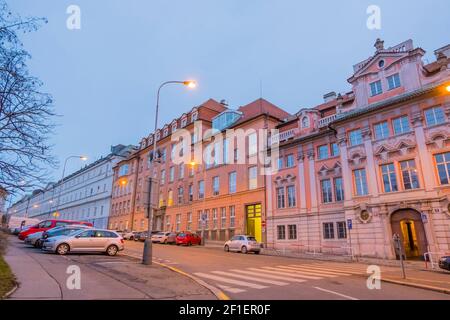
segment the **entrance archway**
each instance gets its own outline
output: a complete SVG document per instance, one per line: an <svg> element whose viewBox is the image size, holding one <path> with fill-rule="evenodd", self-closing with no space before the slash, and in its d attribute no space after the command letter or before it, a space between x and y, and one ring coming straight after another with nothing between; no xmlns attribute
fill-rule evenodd
<svg viewBox="0 0 450 320"><path fill-rule="evenodd" d="M423 254L427 251L427 240L421 214L415 210L411 209L402 209L395 212L391 216L391 225L393 234L399 234L403 245L403 252L407 259L418 259L423 258ZM399 258L398 253L396 258Z"/></svg>

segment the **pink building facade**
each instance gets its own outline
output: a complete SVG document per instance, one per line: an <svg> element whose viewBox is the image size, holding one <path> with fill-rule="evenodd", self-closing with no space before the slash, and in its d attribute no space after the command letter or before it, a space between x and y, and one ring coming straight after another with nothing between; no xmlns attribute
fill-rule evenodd
<svg viewBox="0 0 450 320"><path fill-rule="evenodd" d="M267 220L267 247L294 252L319 252L391 259L398 257L391 238L398 233L403 244L403 253L408 258L421 258L425 252L444 253L450 250L450 45L435 51L436 61L429 64L423 63L424 49L414 47L410 40L385 50L382 40L377 40L374 55L354 66L354 73L348 80L352 88L348 93L338 95L333 92L324 96L325 102L313 108L300 110L297 114L278 125L279 136L274 137L280 144L279 172L266 178Z"/></svg>

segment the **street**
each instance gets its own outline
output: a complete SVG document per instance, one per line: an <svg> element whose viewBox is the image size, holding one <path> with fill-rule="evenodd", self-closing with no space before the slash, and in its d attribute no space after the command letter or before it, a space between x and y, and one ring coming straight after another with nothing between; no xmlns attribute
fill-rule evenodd
<svg viewBox="0 0 450 320"><path fill-rule="evenodd" d="M375 289L369 290L366 285L367 275L365 266L333 262L321 262L313 260L303 260L283 257L225 252L217 248L206 248L197 246L187 247L180 247L173 245L153 244L154 260L173 266L197 277L221 289L232 299L289 299L293 300L312 299L326 299L375 300L384 299L388 300L401 299L441 299L450 300L450 295L382 282L380 290ZM139 258L142 253L143 244L139 242L127 241L125 253ZM387 267L381 267L383 277L383 270L394 269Z"/></svg>

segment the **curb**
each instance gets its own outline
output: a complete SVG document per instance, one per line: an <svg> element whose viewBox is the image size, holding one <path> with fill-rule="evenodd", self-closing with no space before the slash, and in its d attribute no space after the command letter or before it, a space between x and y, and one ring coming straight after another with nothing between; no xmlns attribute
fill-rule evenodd
<svg viewBox="0 0 450 320"><path fill-rule="evenodd" d="M187 277L191 279L200 285L204 287L210 291L220 300L231 300L231 298L224 293L224 292L217 288L194 276L179 269L165 264L160 262L152 261L152 263L159 265L168 269L172 271ZM132 255L126 254L123 255L136 259L141 259L137 257Z"/></svg>
<svg viewBox="0 0 450 320"><path fill-rule="evenodd" d="M8 299L19 287L20 286L16 283L15 283L13 288L8 292L2 296L0 300Z"/></svg>
<svg viewBox="0 0 450 320"><path fill-rule="evenodd" d="M425 285L419 284L396 280L390 279L382 279L381 281L389 283L391 283L406 286L422 289L427 290L443 293L448 294L450 294L450 289Z"/></svg>

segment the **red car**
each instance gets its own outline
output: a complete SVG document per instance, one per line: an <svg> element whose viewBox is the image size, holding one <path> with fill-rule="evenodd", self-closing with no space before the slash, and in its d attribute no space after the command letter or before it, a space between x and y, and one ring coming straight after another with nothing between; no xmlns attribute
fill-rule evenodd
<svg viewBox="0 0 450 320"><path fill-rule="evenodd" d="M189 246L195 244L200 245L201 243L201 237L196 234L191 233L187 232L182 232L178 234L176 238L176 245L185 245Z"/></svg>
<svg viewBox="0 0 450 320"><path fill-rule="evenodd" d="M51 219L53 220L45 220L33 226L32 226L25 230L19 233L19 238L20 240L24 240L28 235L38 232L42 231L46 231L55 227L63 226L65 225L69 225L80 224L92 227L93 225L92 223L80 221L66 220L57 220Z"/></svg>

